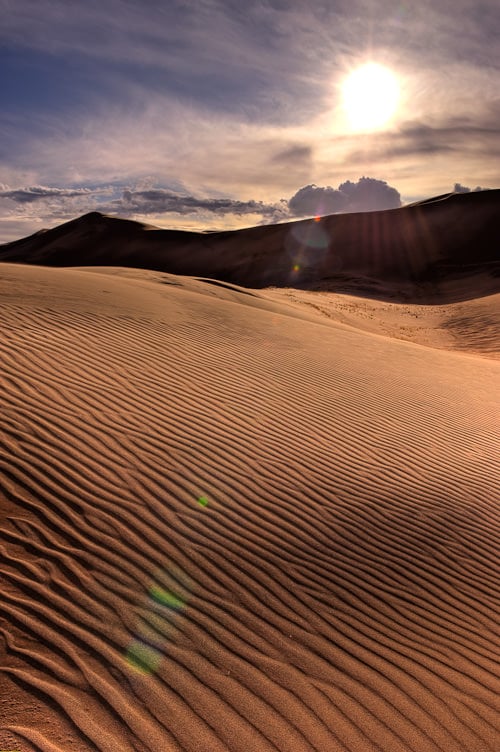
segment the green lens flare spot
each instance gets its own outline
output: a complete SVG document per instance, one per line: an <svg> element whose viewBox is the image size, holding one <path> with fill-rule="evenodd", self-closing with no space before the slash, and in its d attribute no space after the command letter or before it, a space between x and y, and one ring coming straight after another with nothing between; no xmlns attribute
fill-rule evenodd
<svg viewBox="0 0 500 752"><path fill-rule="evenodd" d="M157 585L152 585L149 590L150 597L155 601L172 609L182 609L186 602L180 597L170 591L168 591Z"/></svg>
<svg viewBox="0 0 500 752"><path fill-rule="evenodd" d="M128 648L126 654L126 660L130 667L143 674L149 675L155 672L159 667L162 660L162 654L150 646L139 641L134 641Z"/></svg>
<svg viewBox="0 0 500 752"><path fill-rule="evenodd" d="M197 501L200 506L203 507L207 507L209 502L208 498L205 496L200 496Z"/></svg>

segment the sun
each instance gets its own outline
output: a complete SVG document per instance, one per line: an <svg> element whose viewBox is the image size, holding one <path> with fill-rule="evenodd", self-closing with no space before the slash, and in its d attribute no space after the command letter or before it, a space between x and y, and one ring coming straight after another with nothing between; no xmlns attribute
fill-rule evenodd
<svg viewBox="0 0 500 752"><path fill-rule="evenodd" d="M379 129L388 123L394 115L397 109L400 93L400 88L395 74L385 67L375 63L366 63L349 74L342 85L342 94L343 106L350 128L355 131L370 131Z"/></svg>

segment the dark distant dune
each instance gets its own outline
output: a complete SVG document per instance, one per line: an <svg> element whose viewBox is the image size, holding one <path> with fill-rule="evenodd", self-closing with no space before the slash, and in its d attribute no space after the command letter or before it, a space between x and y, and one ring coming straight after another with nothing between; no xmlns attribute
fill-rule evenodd
<svg viewBox="0 0 500 752"><path fill-rule="evenodd" d="M498 291L500 284L500 189L466 194L450 194L396 210L327 216L318 221L312 220L208 234L156 229L132 221L105 216L95 212L33 236L0 246L0 261L59 266L122 266L158 270L176 274L209 277L253 288L271 286L339 289L343 285L371 294L417 298L428 296L448 298L446 283L450 278L487 273L482 282L482 293Z"/></svg>

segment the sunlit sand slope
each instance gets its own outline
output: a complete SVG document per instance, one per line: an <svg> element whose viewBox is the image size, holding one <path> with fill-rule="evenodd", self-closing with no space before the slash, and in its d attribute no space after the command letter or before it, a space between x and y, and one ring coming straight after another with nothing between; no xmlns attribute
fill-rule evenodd
<svg viewBox="0 0 500 752"><path fill-rule="evenodd" d="M449 352L362 331L256 294L194 280L138 273L138 277L4 265L0 266L0 491L1 507L0 748L25 752L202 752L374 752L496 752L500 736L499 669L499 519L498 362L464 352Z"/></svg>
<svg viewBox="0 0 500 752"><path fill-rule="evenodd" d="M500 294L483 295L486 274L469 277L460 284L447 284L449 296L453 298L466 285L469 292L477 291L477 296L457 302L445 304L418 303L401 303L340 293L291 289L271 289L265 292L274 300L293 304L305 312L313 312L329 320L348 325L360 330L442 349L457 350L500 360Z"/></svg>

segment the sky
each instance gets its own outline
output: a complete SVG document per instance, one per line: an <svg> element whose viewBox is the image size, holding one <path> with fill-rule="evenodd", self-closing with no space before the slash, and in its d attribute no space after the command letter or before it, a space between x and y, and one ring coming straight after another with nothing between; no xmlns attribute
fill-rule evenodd
<svg viewBox="0 0 500 752"><path fill-rule="evenodd" d="M390 0L97 0L0 0L0 244L96 210L163 227L206 230L235 228L336 212L389 208L448 192L500 187L500 3L496 0L421 0L417 3ZM389 92L374 78L355 92L351 78L360 70L385 70L396 92L379 119L372 116Z"/></svg>

